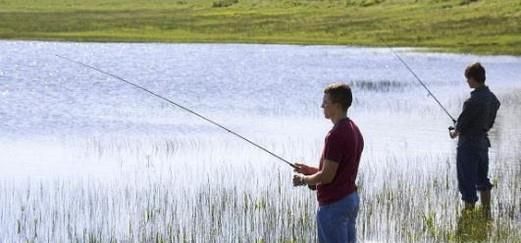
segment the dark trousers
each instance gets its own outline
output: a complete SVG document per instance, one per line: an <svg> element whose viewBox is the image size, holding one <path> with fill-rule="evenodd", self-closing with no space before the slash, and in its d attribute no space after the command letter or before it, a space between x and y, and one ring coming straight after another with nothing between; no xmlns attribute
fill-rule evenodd
<svg viewBox="0 0 521 243"><path fill-rule="evenodd" d="M492 185L488 177L488 169L489 165L488 148L460 145L457 150L457 173L459 190L462 196L462 200L469 203L474 203L478 200L477 191L486 191L491 189Z"/></svg>

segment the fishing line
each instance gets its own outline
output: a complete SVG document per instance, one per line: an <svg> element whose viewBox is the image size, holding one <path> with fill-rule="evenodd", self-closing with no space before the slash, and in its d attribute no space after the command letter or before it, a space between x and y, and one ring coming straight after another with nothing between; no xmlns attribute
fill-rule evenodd
<svg viewBox="0 0 521 243"><path fill-rule="evenodd" d="M442 109L449 117L453 122L454 123L456 123L456 120L447 110L436 97L426 85L413 70L394 50L391 47L387 46L392 53L408 70L416 79L427 91L428 93Z"/></svg>
<svg viewBox="0 0 521 243"><path fill-rule="evenodd" d="M90 65L62 56L56 55L58 57L68 61L88 68L109 76L142 90L175 106L200 118L228 132L258 148L289 165L294 168L297 168L297 166L287 160L252 141L241 135L208 118L192 110L158 94L147 89L143 87L118 76Z"/></svg>

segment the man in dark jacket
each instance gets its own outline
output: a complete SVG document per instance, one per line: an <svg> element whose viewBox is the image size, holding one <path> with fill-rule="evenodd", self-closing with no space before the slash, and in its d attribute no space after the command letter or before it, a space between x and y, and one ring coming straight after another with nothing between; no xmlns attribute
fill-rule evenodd
<svg viewBox="0 0 521 243"><path fill-rule="evenodd" d="M466 68L465 75L469 87L473 89L470 97L464 103L462 112L458 118L455 129L450 131L450 137L453 138L459 137L457 151L457 169L458 187L465 205L465 209L473 209L476 201L478 200L477 191L480 191L480 196L482 207L486 212L490 213L490 200L491 196L490 192L492 185L488 177L488 171L489 163L488 150L490 143L487 133L493 126L500 103L496 97L485 84L485 70L480 63L474 63Z"/></svg>

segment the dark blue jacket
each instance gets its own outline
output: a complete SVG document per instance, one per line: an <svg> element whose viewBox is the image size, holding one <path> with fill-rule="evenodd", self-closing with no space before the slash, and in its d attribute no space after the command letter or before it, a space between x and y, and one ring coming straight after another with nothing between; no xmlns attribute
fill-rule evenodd
<svg viewBox="0 0 521 243"><path fill-rule="evenodd" d="M487 136L488 131L493 127L497 112L500 106L500 102L487 86L482 86L471 92L471 97L464 102L463 110L457 120L456 129L459 133L459 139L458 146L467 145L476 146L482 148L487 148L491 146Z"/></svg>

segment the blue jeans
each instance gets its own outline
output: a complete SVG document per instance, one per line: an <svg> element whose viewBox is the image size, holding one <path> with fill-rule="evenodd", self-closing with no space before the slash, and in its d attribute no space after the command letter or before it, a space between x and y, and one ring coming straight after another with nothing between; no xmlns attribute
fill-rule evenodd
<svg viewBox="0 0 521 243"><path fill-rule="evenodd" d="M488 148L479 147L475 146L461 145L457 149L457 174L459 190L462 196L462 200L469 203L475 203L478 199L476 190L483 191L491 190L492 186L488 177L488 169L489 165Z"/></svg>
<svg viewBox="0 0 521 243"><path fill-rule="evenodd" d="M356 242L356 218L358 213L360 200L357 192L353 192L340 200L326 205L319 206L317 213L317 217L318 239L320 243L343 243L350 242L348 243Z"/></svg>

